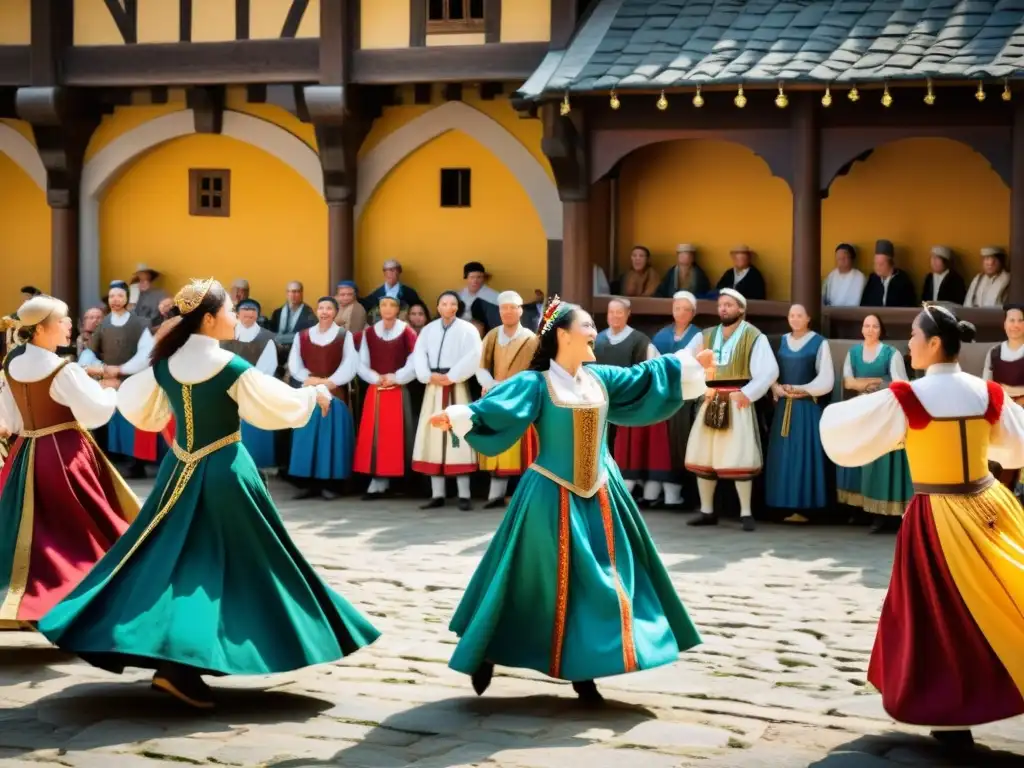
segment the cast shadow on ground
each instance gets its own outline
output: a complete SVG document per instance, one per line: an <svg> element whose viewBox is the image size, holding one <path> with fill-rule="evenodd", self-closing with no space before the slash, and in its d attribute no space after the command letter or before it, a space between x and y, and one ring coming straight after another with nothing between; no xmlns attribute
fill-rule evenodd
<svg viewBox="0 0 1024 768"><path fill-rule="evenodd" d="M974 751L961 755L953 754L931 737L897 732L888 732L883 734L862 736L833 749L828 756L810 764L807 768L880 768L884 766L925 766L931 768L1024 768L1024 756L1003 750L992 749L979 744Z"/></svg>
<svg viewBox="0 0 1024 768"><path fill-rule="evenodd" d="M340 750L329 759L317 761L304 758L274 762L275 768L310 768L314 766L354 766L395 764L381 760L404 754L433 768L447 768L484 762L502 751L584 747L593 742L580 736L588 730L599 728L621 734L648 720L656 719L656 714L643 707L611 701L597 707L586 707L575 698L543 695L522 697L464 697L428 703L392 715L383 720L360 741ZM406 746L400 750L390 744L402 743L403 735Z"/></svg>
<svg viewBox="0 0 1024 768"><path fill-rule="evenodd" d="M332 703L319 699L285 692L235 688L215 688L217 707L213 712L197 712L164 694L150 689L148 681L79 683L18 708L0 709L0 747L7 751L30 751L56 748L71 751L100 749L122 745L126 740L135 741L230 731L233 727L306 721L331 708ZM131 736L126 736L125 722L131 723Z"/></svg>

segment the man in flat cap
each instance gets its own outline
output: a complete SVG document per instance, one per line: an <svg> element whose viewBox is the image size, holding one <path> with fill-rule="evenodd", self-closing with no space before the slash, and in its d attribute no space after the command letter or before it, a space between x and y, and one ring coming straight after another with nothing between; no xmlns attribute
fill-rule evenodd
<svg viewBox="0 0 1024 768"><path fill-rule="evenodd" d="M989 246L981 249L982 263L982 271L973 278L964 303L965 307L1001 307L1005 302L1009 287L1010 275L1006 267L1006 255L1002 248L995 246Z"/></svg>
<svg viewBox="0 0 1024 768"><path fill-rule="evenodd" d="M874 260L874 272L868 279L861 301L861 307L918 307L917 295L911 279L907 274L895 266L895 251L892 241L881 239L876 242Z"/></svg>
<svg viewBox="0 0 1024 768"><path fill-rule="evenodd" d="M697 298L710 292L710 282L706 275L696 261L697 252L695 246L688 244L678 244L676 251L677 263L665 275L655 292L655 297L672 298L679 291L691 292Z"/></svg>
<svg viewBox="0 0 1024 768"><path fill-rule="evenodd" d="M161 300L168 297L165 292L154 286L154 282L159 278L159 272L143 264L139 264L133 276L137 281L139 293L134 305L133 313L145 322L147 326L152 325L159 317L159 307Z"/></svg>
<svg viewBox="0 0 1024 768"><path fill-rule="evenodd" d="M459 293L459 297L465 307L461 318L471 322L473 318L472 307L477 298L497 305L498 292L485 284L490 276L481 262L473 261L464 265L464 274L465 286Z"/></svg>
<svg viewBox="0 0 1024 768"><path fill-rule="evenodd" d="M749 247L745 245L737 245L731 249L730 256L734 266L723 274L716 286L716 290L721 291L727 288L735 290L748 300L766 300L766 286L763 276L756 267L751 264L752 253Z"/></svg>
<svg viewBox="0 0 1024 768"><path fill-rule="evenodd" d="M955 269L953 265L953 251L946 246L937 245L932 247L930 257L930 273L925 277L922 294L922 301L944 302L959 305L963 304L966 294L966 286L964 280Z"/></svg>
<svg viewBox="0 0 1024 768"><path fill-rule="evenodd" d="M856 250L853 245L846 243L840 243L835 250L835 261L836 267L827 275L822 288L822 301L825 306L859 306L867 280L866 276L854 266L856 259Z"/></svg>
<svg viewBox="0 0 1024 768"><path fill-rule="evenodd" d="M713 502L718 479L734 480L739 501L744 532L756 530L752 512L752 480L762 472L763 460L759 430L754 404L766 394L779 375L778 363L767 337L745 320L748 299L732 288L723 288L718 298L718 313L722 324L705 330L686 347L694 354L704 349L710 349L715 353L716 370L699 411L687 444L685 467L697 477L701 514L687 524L695 527L718 524Z"/></svg>
<svg viewBox="0 0 1024 768"><path fill-rule="evenodd" d="M384 283L364 298L361 303L366 311L376 319L380 298L386 296L397 299L403 311L416 304L423 303L417 292L411 287L401 281L403 269L399 261L395 259L388 259L382 266Z"/></svg>
<svg viewBox="0 0 1024 768"><path fill-rule="evenodd" d="M538 345L538 337L521 324L523 313L523 300L515 291L506 291L498 295L498 306L502 323L488 332L483 339L480 366L475 374L484 395L497 384L528 368ZM503 508L509 477L519 477L532 462L537 453L536 435L531 427L524 436L505 452L495 457L478 456L480 469L491 474L490 492L485 508Z"/></svg>

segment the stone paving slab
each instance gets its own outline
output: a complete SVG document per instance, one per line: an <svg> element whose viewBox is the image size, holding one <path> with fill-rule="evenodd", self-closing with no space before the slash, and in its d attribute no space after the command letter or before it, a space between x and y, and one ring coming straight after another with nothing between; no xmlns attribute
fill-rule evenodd
<svg viewBox="0 0 1024 768"><path fill-rule="evenodd" d="M31 633L0 632L0 767L168 768L170 764L188 765L382 768L484 766L491 768L884 768L888 766L1024 766L1024 719L978 728L975 736L988 747L966 761L953 759L919 731L894 725L864 677L892 557L893 539L856 528L797 528L763 525L753 535L728 522L716 529L687 529L684 515L654 512L645 516L673 580L706 641L670 666L601 681L605 707L581 708L569 686L530 671L500 669L485 697L474 697L468 679L445 666L456 641L446 628L464 587L499 522L500 512L419 511L411 501L369 504L347 498L337 502L290 502L288 487L274 485L283 516L297 544L330 584L370 615L384 634L379 642L339 663L271 677L215 679L219 707L211 714L194 713L150 689L144 672L115 676L80 663Z"/></svg>

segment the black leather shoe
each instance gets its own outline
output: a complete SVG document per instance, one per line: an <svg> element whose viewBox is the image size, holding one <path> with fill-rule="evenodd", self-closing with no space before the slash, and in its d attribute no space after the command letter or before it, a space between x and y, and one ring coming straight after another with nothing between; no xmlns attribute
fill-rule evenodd
<svg viewBox="0 0 1024 768"><path fill-rule="evenodd" d="M483 505L483 509L496 509L505 507L506 505L505 499L502 497L489 500Z"/></svg>
<svg viewBox="0 0 1024 768"><path fill-rule="evenodd" d="M756 522L752 516L746 516L742 518L742 527L743 531L748 532L752 532L756 530Z"/></svg>
<svg viewBox="0 0 1024 768"><path fill-rule="evenodd" d="M362 501L370 501L378 499L383 497L384 493L365 493L361 498Z"/></svg>
<svg viewBox="0 0 1024 768"><path fill-rule="evenodd" d="M418 508L422 510L437 509L445 506L445 500L442 496L437 498L433 498L423 504Z"/></svg>
<svg viewBox="0 0 1024 768"><path fill-rule="evenodd" d="M714 514L710 514L700 513L697 517L688 521L686 525L694 527L713 526L718 525L718 517Z"/></svg>
<svg viewBox="0 0 1024 768"><path fill-rule="evenodd" d="M327 489L323 489L320 494L323 499L330 501L336 500L341 497L337 492Z"/></svg>
<svg viewBox="0 0 1024 768"><path fill-rule="evenodd" d="M459 497L457 506L460 511L468 511L472 510L472 505L470 499Z"/></svg>
<svg viewBox="0 0 1024 768"><path fill-rule="evenodd" d="M492 681L494 669L494 664L488 661L484 661L472 675L471 679L474 690L478 695L482 695L487 689Z"/></svg>
<svg viewBox="0 0 1024 768"><path fill-rule="evenodd" d="M966 730L942 731L932 731L930 735L935 739L943 746L953 751L960 752L973 751L975 744L971 730Z"/></svg>
<svg viewBox="0 0 1024 768"><path fill-rule="evenodd" d="M596 704L604 701L603 697L598 690L593 679L586 681L581 681L573 682L572 685L580 700L589 704Z"/></svg>

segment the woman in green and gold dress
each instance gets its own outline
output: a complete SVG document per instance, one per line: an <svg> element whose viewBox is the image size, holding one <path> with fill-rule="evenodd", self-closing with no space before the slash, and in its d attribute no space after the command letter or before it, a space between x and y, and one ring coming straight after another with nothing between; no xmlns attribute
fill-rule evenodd
<svg viewBox="0 0 1024 768"><path fill-rule="evenodd" d="M662 421L705 390L705 370L684 350L627 368L592 365L596 327L587 312L554 298L541 320L540 343L530 369L499 384L477 403L451 406L432 417L432 424L465 440L482 455L498 455L518 440L531 424L538 429L540 454L523 476L506 513L450 624L461 639L450 662L451 668L471 675L478 695L488 688L495 664L536 670L570 682L583 700L601 700L593 679L665 665L701 640L674 588L644 523L609 452L605 435L608 423L637 427ZM699 363L711 365L711 352L698 355Z"/></svg>
<svg viewBox="0 0 1024 768"><path fill-rule="evenodd" d="M292 389L221 348L219 342L234 338L235 314L222 285L211 279L190 283L174 299L181 318L155 344L152 367L124 381L119 390L119 409L139 429L159 432L173 415L177 425L176 442L162 464L153 490L135 521L75 590L40 621L38 630L57 645L104 669L119 673L126 667L154 668L153 686L199 708L213 707L213 698L201 675L259 675L283 672L339 659L374 641L380 634L347 601L329 588L302 556L285 529L255 465L239 438L240 418L260 429L296 428L323 414L332 398L323 386Z"/></svg>

